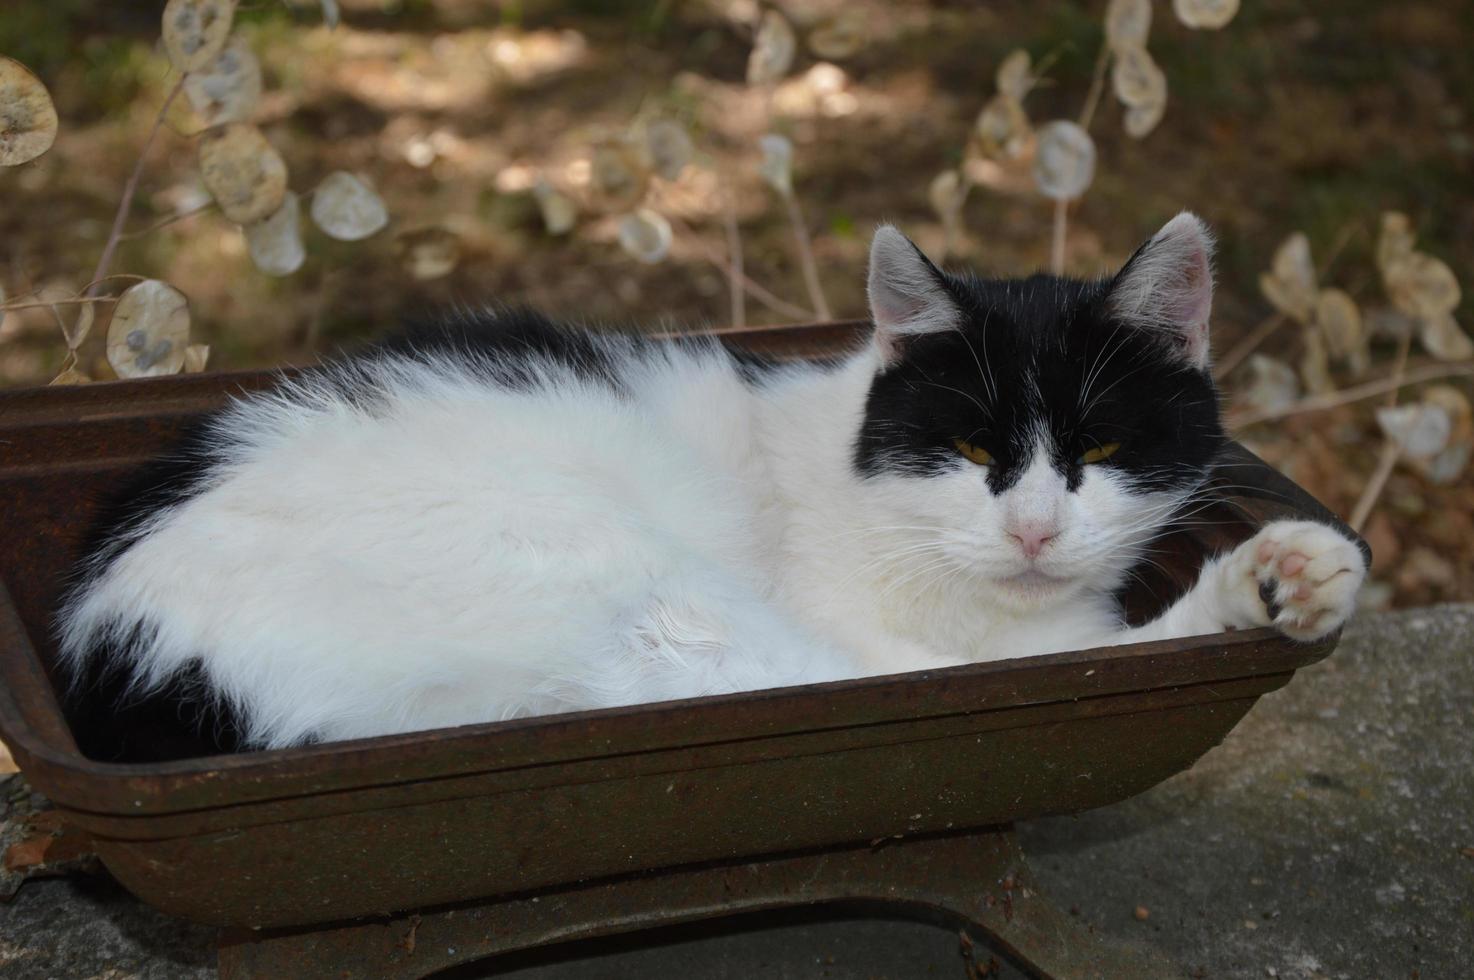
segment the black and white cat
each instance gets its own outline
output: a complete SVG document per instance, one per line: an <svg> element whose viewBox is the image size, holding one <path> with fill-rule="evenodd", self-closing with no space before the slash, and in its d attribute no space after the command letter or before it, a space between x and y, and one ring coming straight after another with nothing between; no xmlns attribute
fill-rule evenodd
<svg viewBox="0 0 1474 980"><path fill-rule="evenodd" d="M834 364L775 365L731 353L715 342L666 342L562 328L527 312L466 316L236 401L105 532L61 616L62 655L77 673L110 662L137 695L189 678L234 710L241 747L271 747L957 664L1271 624L1260 584L1272 595L1273 625L1298 640L1323 636L1347 620L1366 568L1358 548L1326 525L1278 522L1204 568L1196 585L1153 623L1127 629L1112 597L1151 539L1193 501L1225 440L1209 370L1210 235L1194 215L1170 220L1113 278L1085 282L1043 275L997 282L939 272L898 230L883 226L873 239L868 288L875 330L871 343Z"/></svg>

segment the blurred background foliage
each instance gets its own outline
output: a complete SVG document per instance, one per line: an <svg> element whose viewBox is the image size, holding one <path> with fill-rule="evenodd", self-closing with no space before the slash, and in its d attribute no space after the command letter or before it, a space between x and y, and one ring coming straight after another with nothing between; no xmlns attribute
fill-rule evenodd
<svg viewBox="0 0 1474 980"><path fill-rule="evenodd" d="M299 363L389 329L398 318L448 304L529 303L572 318L660 326L724 325L731 316L722 255L727 194L731 192L748 276L788 301L807 303L786 213L758 176L758 137L775 128L794 142L794 174L821 279L836 317L863 317L863 260L873 225L893 220L931 251L947 239L927 192L938 171L957 166L1000 63L1016 47L1051 65L1027 104L1033 121L1075 117L1092 82L1105 2L788 0L775 5L800 25L843 11L864 21L867 43L830 67L801 45L793 68L769 97L745 84L758 4L750 0L341 0L342 24L328 30L315 1L253 0L235 18L265 72L264 95L253 118L286 161L294 190L305 191L336 169L363 175L388 204L390 227L362 243L310 236L307 262L292 276L272 279L254 270L239 229L211 210L122 243L113 270L167 279L189 295L193 339L210 345L213 371ZM1121 107L1107 96L1091 131L1099 153L1094 184L1070 214L1065 267L1081 276L1106 272L1180 208L1199 211L1220 236L1214 349L1226 352L1273 312L1257 283L1284 237L1303 230L1324 275L1361 302L1379 298L1375 251L1381 212L1404 211L1417 229L1419 248L1443 259L1465 282L1474 266L1474 59L1474 2L1249 0L1223 31L1189 31L1157 0L1149 48L1170 82L1165 120L1140 142L1121 132ZM0 52L25 63L51 90L62 124L55 147L33 163L0 172L0 285L14 298L61 280L76 290L95 265L128 174L173 77L158 42L161 3L9 0L0 19ZM664 262L644 265L618 247L615 219L584 207L571 234L549 235L533 191L540 177L574 193L588 182L590 146L652 115L680 120L693 136L699 165L657 188L653 201L677 228ZM1445 486L1398 467L1366 529L1379 555L1374 604L1474 596L1474 496L1468 474ZM1351 404L1248 428L1242 438L1346 515L1377 468L1380 436L1367 405ZM1036 194L999 185L969 195L951 261L992 274L1024 274L1049 264L1052 205ZM208 201L199 179L188 112L172 112L150 153L128 227L137 230ZM0 385L44 384L59 373L66 352L48 310L18 310L0 321ZM411 246L427 228L452 233L455 255L448 273L425 279ZM1292 364L1299 355L1297 330L1269 334L1261 349ZM98 329L79 365L92 377L109 377ZM750 323L791 320L748 302ZM1474 324L1474 295L1466 289L1455 317Z"/></svg>

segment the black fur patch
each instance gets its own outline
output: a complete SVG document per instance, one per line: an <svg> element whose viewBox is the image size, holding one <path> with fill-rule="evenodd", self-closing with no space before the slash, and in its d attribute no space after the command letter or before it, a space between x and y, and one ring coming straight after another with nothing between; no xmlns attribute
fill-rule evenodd
<svg viewBox="0 0 1474 980"><path fill-rule="evenodd" d="M1143 490L1179 488L1199 482L1226 441L1221 427L1217 392L1209 374L1190 365L1147 328L1123 322L1107 311L1109 280L1092 282L1037 275L1023 280L990 281L939 273L940 280L962 313L961 329L906 338L899 361L877 377L871 389L854 456L856 470L867 477L887 472L924 476L937 474L958 465L954 440L963 439L991 453L986 482L996 495L1015 483L1031 461L1041 434L1055 464L1073 491L1083 477L1082 455L1090 449L1117 442L1121 447L1103 464L1128 475Z"/></svg>

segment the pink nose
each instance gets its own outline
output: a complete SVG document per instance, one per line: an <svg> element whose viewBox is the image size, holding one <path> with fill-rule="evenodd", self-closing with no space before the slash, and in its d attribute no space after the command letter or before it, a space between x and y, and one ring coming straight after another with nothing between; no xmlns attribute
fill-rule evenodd
<svg viewBox="0 0 1474 980"><path fill-rule="evenodd" d="M1015 540L1026 557L1032 559L1037 557L1041 552L1045 544L1054 538L1058 532L1058 528L1051 526L1027 525L1014 530L1009 531L1009 535Z"/></svg>

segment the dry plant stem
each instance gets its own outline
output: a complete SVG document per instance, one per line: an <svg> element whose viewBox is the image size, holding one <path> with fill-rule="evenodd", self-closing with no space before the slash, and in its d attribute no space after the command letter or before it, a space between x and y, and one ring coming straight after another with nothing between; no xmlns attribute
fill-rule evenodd
<svg viewBox="0 0 1474 980"><path fill-rule="evenodd" d="M780 316L790 317L796 322L809 322L815 319L815 312L785 301L744 274L739 278L746 293ZM713 249L686 224L673 216L668 216L669 223L689 240L700 254L726 275L730 275L732 270L726 259Z"/></svg>
<svg viewBox="0 0 1474 980"><path fill-rule="evenodd" d="M1394 379L1402 377L1405 373L1412 340L1412 331L1410 327L1400 340L1391 377ZM1389 393L1387 401L1387 407L1394 407L1398 400L1399 388L1393 388Z"/></svg>
<svg viewBox="0 0 1474 980"><path fill-rule="evenodd" d="M1051 271L1057 276L1063 274L1065 261L1065 241L1067 229L1067 220L1068 200L1059 200L1055 203L1051 255Z"/></svg>
<svg viewBox="0 0 1474 980"><path fill-rule="evenodd" d="M163 124L168 110L183 88L187 73L182 73L162 103L141 149L134 167L125 185L123 195L116 213L109 236L92 278L94 283L105 278L111 265L117 246L122 239L123 231L150 148Z"/></svg>
<svg viewBox="0 0 1474 980"><path fill-rule="evenodd" d="M217 205L212 201L197 207L168 216L138 231L126 233L120 236L120 241L129 241L144 237L165 227L214 209Z"/></svg>
<svg viewBox="0 0 1474 980"><path fill-rule="evenodd" d="M1220 381L1224 379L1256 349L1268 337L1281 327L1287 318L1281 313L1275 313L1265 319L1246 337L1216 364L1213 369L1214 380Z"/></svg>
<svg viewBox="0 0 1474 980"><path fill-rule="evenodd" d="M1380 379L1335 392L1304 399L1285 408L1267 412L1247 413L1229 418L1229 426L1237 431L1249 426L1294 415L1323 410L1371 398L1408 386L1436 380L1460 377L1474 377L1474 363L1453 365L1437 364L1410 371L1402 378L1392 377Z"/></svg>
<svg viewBox="0 0 1474 980"><path fill-rule="evenodd" d="M729 256L728 274L731 308L731 326L742 327L746 325L744 277L744 259L733 194L729 190L724 196L723 216Z"/></svg>
<svg viewBox="0 0 1474 980"><path fill-rule="evenodd" d="M1108 44L1103 43L1094 67L1091 86L1078 121L1082 129L1088 131L1103 94L1107 68L1109 67L1111 52Z"/></svg>
<svg viewBox="0 0 1474 980"><path fill-rule="evenodd" d="M797 250L799 255L801 267L810 299L820 320L827 321L833 318L821 285L812 249L811 239L802 212L795 195L790 192L783 197L794 232Z"/></svg>
<svg viewBox="0 0 1474 980"><path fill-rule="evenodd" d="M1389 438L1384 445L1376 468L1356 504L1348 521L1348 526L1355 532L1360 534L1372 512L1402 453L1402 446L1400 442Z"/></svg>

